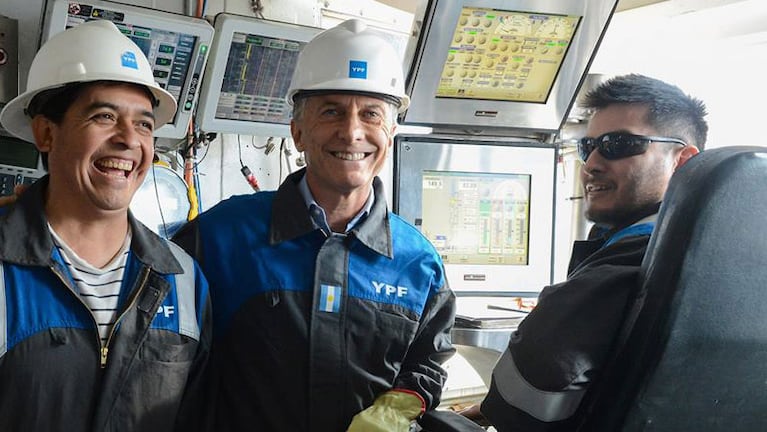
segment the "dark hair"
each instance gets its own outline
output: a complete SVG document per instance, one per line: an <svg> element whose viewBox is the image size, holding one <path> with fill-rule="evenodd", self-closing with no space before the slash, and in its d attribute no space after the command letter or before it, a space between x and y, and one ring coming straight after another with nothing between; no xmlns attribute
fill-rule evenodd
<svg viewBox="0 0 767 432"><path fill-rule="evenodd" d="M144 91L150 99L153 107L158 106L158 101L147 87L139 84L127 83L119 81L115 81L101 80L102 81L79 82L67 84L61 87L56 88L43 91L34 96L24 111L31 119L38 115L42 115L58 125L61 122L66 112L84 90L95 85L132 85Z"/></svg>
<svg viewBox="0 0 767 432"><path fill-rule="evenodd" d="M43 91L34 96L24 111L31 119L40 114L56 124L61 123L67 111L82 93L91 86L96 85L133 85L145 91L151 101L153 107L158 106L158 101L147 87L142 85L115 81L102 80L102 81L79 82L67 84L63 86ZM48 156L46 152L41 154L44 169L48 170Z"/></svg>
<svg viewBox="0 0 767 432"><path fill-rule="evenodd" d="M704 118L707 114L705 104L700 100L686 94L678 87L659 80L638 74L630 74L611 78L586 94L580 104L586 108L598 110L616 104L639 104L648 106L647 123L656 129L662 135L679 139L689 144L695 145L699 150L703 150L707 139L708 125Z"/></svg>

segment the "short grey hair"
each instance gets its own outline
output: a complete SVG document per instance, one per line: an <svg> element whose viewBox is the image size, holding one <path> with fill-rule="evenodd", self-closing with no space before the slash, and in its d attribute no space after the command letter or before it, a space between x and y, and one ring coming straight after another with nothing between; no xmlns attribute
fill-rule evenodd
<svg viewBox="0 0 767 432"><path fill-rule="evenodd" d="M292 115L293 120L300 121L305 111L306 107L306 102L309 97L301 97L294 100ZM390 126L393 126L397 124L398 110L398 106L390 102L386 102L386 106L387 104L390 117Z"/></svg>

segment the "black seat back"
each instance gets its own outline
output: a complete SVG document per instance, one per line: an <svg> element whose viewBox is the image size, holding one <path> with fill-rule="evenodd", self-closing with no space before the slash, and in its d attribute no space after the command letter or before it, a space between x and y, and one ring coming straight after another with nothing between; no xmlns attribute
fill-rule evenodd
<svg viewBox="0 0 767 432"><path fill-rule="evenodd" d="M628 323L625 342L607 370L582 430L627 431L748 431L767 430L767 147L730 147L705 151L693 158L674 175L663 203L658 222L642 266L643 279L635 312Z"/></svg>

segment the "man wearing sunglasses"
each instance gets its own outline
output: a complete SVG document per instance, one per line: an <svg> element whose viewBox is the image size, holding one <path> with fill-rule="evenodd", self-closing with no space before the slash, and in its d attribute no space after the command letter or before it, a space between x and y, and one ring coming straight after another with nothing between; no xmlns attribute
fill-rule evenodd
<svg viewBox="0 0 767 432"><path fill-rule="evenodd" d="M611 79L587 94L582 104L594 111L585 136L578 144L579 155L583 162L582 177L586 217L595 223L588 240L575 242L566 281L547 287L541 292L538 304L512 335L508 347L494 368L491 390L481 405L481 414L471 408L467 416L483 416L500 431L531 431L578 430L586 404L582 402L609 355L632 290L637 285L639 271L663 196L673 173L704 146L707 134L706 109L702 102L683 93L679 88L649 77L632 74Z"/></svg>

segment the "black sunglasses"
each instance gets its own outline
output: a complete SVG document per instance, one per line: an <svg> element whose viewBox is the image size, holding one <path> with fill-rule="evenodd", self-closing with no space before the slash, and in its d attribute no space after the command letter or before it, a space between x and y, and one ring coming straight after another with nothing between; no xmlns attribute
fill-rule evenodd
<svg viewBox="0 0 767 432"><path fill-rule="evenodd" d="M585 137L580 139L577 145L578 153L582 161L586 162L589 156L595 149L599 151L600 155L609 160L615 160L645 153L648 147L651 142L661 142L666 143L679 144L683 146L688 145L683 141L675 138L652 136L637 135L626 133L607 133L595 138Z"/></svg>

